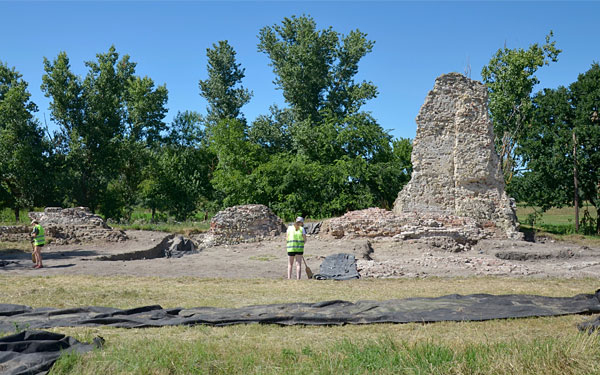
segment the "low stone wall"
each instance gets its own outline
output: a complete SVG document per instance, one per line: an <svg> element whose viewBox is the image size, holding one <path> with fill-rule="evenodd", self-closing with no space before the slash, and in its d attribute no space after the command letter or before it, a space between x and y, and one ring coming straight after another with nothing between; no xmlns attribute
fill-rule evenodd
<svg viewBox="0 0 600 375"><path fill-rule="evenodd" d="M102 240L100 241L117 242L127 240L127 236L123 231L114 229L108 226L100 216L94 214L86 207L67 208L63 209L59 207L48 207L42 212L35 212L29 213L29 217L36 220L43 226L46 231L47 236L51 237L54 243L59 244L77 243L95 241Z"/></svg>
<svg viewBox="0 0 600 375"><path fill-rule="evenodd" d="M479 225L475 219L437 213L420 213L410 212L397 214L383 209L375 208L370 208L365 210L351 211L340 217L331 219L325 222L321 233L338 238L346 237L353 238L378 238L391 237L397 240L414 240L430 244L430 245L450 251L459 251L467 249L481 239L494 236L494 232L487 231Z"/></svg>
<svg viewBox="0 0 600 375"><path fill-rule="evenodd" d="M0 226L0 240L3 241L15 242L22 241L26 241L30 239L31 228L23 225L17 226Z"/></svg>

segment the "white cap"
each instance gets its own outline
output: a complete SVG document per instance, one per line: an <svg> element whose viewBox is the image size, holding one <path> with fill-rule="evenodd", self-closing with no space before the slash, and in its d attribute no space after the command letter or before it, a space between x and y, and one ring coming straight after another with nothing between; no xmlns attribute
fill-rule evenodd
<svg viewBox="0 0 600 375"><path fill-rule="evenodd" d="M303 223L304 221L305 220L301 217L297 217L295 221L295 222L299 222Z"/></svg>

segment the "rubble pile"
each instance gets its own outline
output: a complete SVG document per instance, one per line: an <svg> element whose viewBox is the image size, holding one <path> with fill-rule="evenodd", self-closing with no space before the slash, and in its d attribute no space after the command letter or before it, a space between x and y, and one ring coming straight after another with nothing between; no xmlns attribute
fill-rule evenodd
<svg viewBox="0 0 600 375"><path fill-rule="evenodd" d="M29 213L29 217L38 221L44 227L47 236L52 238L53 243L60 244L78 243L102 240L112 242L118 242L127 240L127 236L122 230L115 230L107 225L101 217L92 213L89 208L85 207L67 208L63 209L59 207L48 207L42 212L33 212Z"/></svg>
<svg viewBox="0 0 600 375"><path fill-rule="evenodd" d="M391 237L398 241L405 240L416 240L444 250L456 252L468 249L479 240L491 236L480 226L475 219L432 212L419 213L413 212L408 212L397 214L393 212L377 208L370 208L363 210L349 212L342 216L328 220L324 225L324 232L336 238L346 237L353 238L361 237L374 238Z"/></svg>
<svg viewBox="0 0 600 375"><path fill-rule="evenodd" d="M210 230L206 233L198 235L195 239L199 244L206 246L214 246L224 244L236 244L244 242L254 242L278 236L287 230L281 218L274 214L271 209L264 205L256 204L250 204L230 207L217 213L211 220Z"/></svg>
<svg viewBox="0 0 600 375"><path fill-rule="evenodd" d="M357 269L362 278L401 278L424 277L433 276L442 277L449 273L455 273L459 270L463 270L465 275L473 275L482 276L486 275L503 276L530 276L538 272L532 269L526 264L522 264L496 259L491 260L485 257L479 256L474 256L464 257L449 255L445 256L436 256L431 253L425 253L421 258L417 258L405 260L393 259L383 261L365 260L357 260Z"/></svg>

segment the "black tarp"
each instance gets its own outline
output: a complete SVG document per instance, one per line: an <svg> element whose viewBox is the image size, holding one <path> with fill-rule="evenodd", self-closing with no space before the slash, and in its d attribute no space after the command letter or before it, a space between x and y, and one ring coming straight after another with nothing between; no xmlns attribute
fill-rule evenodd
<svg viewBox="0 0 600 375"><path fill-rule="evenodd" d="M553 297L515 294L507 295L474 294L470 295L450 295L432 298L410 298L398 300L376 301L359 301L355 303L337 300L314 303L294 303L247 306L239 308L228 308L206 307L165 309L157 305L125 310L106 307L82 307L66 309L40 308L32 308L25 306L0 304L0 332L13 332L16 327L35 329L66 326L106 326L132 328L203 324L217 326L254 323L288 325L326 325L457 321L479 321L495 319L550 316L600 313L599 291L594 294L582 294L572 297Z"/></svg>
<svg viewBox="0 0 600 375"><path fill-rule="evenodd" d="M318 280L348 280L361 278L357 270L355 257L352 254L340 253L338 254L334 254L326 257L320 266L319 272L312 277Z"/></svg>
<svg viewBox="0 0 600 375"><path fill-rule="evenodd" d="M595 317L597 318L578 324L578 329L581 331L590 333L590 334L597 331L600 331L600 317Z"/></svg>
<svg viewBox="0 0 600 375"><path fill-rule="evenodd" d="M61 354L73 352L84 353L93 349L101 344L101 339L98 338L95 345L82 343L71 337L56 333L41 331L25 331L1 338L0 339L0 374L7 375L19 375L46 374Z"/></svg>

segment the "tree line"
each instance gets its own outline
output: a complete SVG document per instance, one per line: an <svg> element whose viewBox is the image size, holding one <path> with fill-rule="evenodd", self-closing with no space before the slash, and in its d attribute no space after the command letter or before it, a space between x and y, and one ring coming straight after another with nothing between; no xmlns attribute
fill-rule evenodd
<svg viewBox="0 0 600 375"><path fill-rule="evenodd" d="M393 139L362 106L378 95L377 87L370 81L355 81L361 59L373 50L374 42L357 29L344 36L331 28L319 29L311 16L291 17L259 31L257 49L268 57L274 73L276 89L281 90L287 107L273 106L249 123L241 109L252 99L252 92L241 84L246 70L237 62L234 48L226 41L217 42L207 49L207 79L198 81L199 95L209 103L204 114L191 110L179 111L170 123L166 123L168 88L136 73L136 64L126 55L120 56L114 46L85 63L88 71L84 78L73 73L66 52L61 52L53 59L44 58L43 92L50 100L50 118L59 128L51 135L46 133L34 114L37 109L19 72L0 62L0 207L12 207L18 217L19 207L84 205L108 218L129 218L136 207L150 209L153 216L169 214L182 221L193 215L205 216L225 207L249 203L264 203L286 220L300 214L318 219L373 206L390 208L402 186L410 180L412 143L409 139ZM600 202L600 66L596 61L570 85L533 92L538 83L537 70L556 61L561 52L550 33L543 44L534 43L527 48L499 48L480 74L489 91L489 109L508 192L520 202L543 209L575 205L575 224L587 233L600 233L600 221L586 212L579 219L579 208L584 200L598 210Z"/></svg>
<svg viewBox="0 0 600 375"><path fill-rule="evenodd" d="M578 75L577 80L566 86L560 86L554 89L545 88L534 94L533 89L539 82L535 74L539 68L557 61L561 50L557 48L551 31L542 45L535 43L524 49L520 48L510 49L506 47L499 49L482 71L483 82L488 86L490 101L490 113L496 136L496 146L500 156L508 193L520 202L540 208L542 212L552 207L574 206L574 221L575 231L587 234L600 234L600 111L600 64L594 61L588 71ZM586 208L581 218L579 212L584 200L596 209L596 217Z"/></svg>
<svg viewBox="0 0 600 375"><path fill-rule="evenodd" d="M227 206L250 203L263 203L285 218L301 215L317 218L338 215L348 211L372 206L391 207L398 191L410 178L411 141L407 139L393 139L362 106L379 94L373 82L356 82L359 61L372 50L374 42L357 29L344 36L330 28L319 30L311 16L293 17L263 28L258 35L258 51L267 55L276 77L275 84L282 91L287 107L270 106L267 113L248 123L241 108L251 100L252 92L241 84L246 71L236 60L236 51L227 41L219 41L207 49L207 79L198 81L199 93L208 103L205 115L193 110L179 111L170 124L166 122L168 91L165 85L158 85L150 78L136 74L136 63L127 55L120 55L114 46L85 63L87 74L83 77L73 73L69 58L64 51L51 59L45 58L41 89L49 100L50 118L59 128L49 135L34 114L38 110L20 73L5 63L0 63L0 207L12 207L18 220L20 208L36 206L86 206L108 218L129 218L136 207L150 209L153 215L168 214L181 221L195 215L205 216Z"/></svg>

